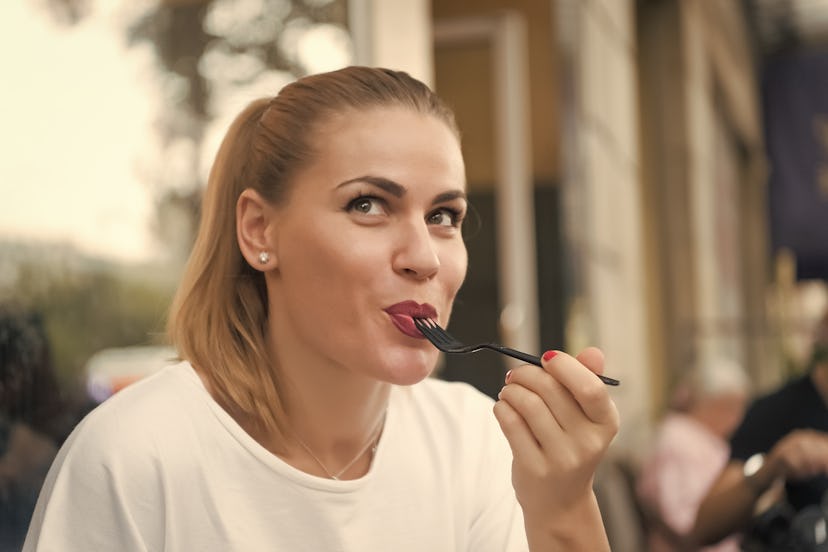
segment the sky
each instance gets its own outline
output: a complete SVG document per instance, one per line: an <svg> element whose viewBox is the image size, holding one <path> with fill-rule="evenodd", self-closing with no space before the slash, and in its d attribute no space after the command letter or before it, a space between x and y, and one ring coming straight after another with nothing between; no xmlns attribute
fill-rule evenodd
<svg viewBox="0 0 828 552"><path fill-rule="evenodd" d="M0 240L59 241L73 246L87 254L127 262L144 262L159 258L158 248L151 231L154 195L149 183L141 180L141 172L159 161L159 148L152 122L161 109L153 52L148 44L125 48L123 23L134 0L91 0L92 10L78 25L66 27L55 24L48 14L38 10L37 0L6 0L0 3L0 70L3 84L0 105ZM309 73L347 65L350 54L344 30L327 24L293 34L290 45ZM286 75L266 71L249 88L218 94L221 105L213 125L208 129L203 159L210 160L232 116L254 97L273 93L290 80ZM235 58L222 69L240 66ZM209 169L209 160L201 170L204 176ZM259 2L250 0L251 10Z"/></svg>
<svg viewBox="0 0 828 552"><path fill-rule="evenodd" d="M86 253L128 261L139 261L153 258L153 240L148 228L153 208L150 188L140 180L136 169L139 158L153 139L151 123L156 109L157 96L146 76L152 64L152 53L146 48L125 49L115 19L118 14L99 9L75 27L64 28L55 24L47 14L36 11L36 1L10 0L0 6L0 69L4 80L0 113L0 137L3 153L0 157L0 239L56 240L73 245Z"/></svg>

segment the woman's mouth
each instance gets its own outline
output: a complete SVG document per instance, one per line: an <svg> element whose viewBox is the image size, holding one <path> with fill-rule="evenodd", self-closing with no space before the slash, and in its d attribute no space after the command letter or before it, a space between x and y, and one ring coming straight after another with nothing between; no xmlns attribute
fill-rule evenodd
<svg viewBox="0 0 828 552"><path fill-rule="evenodd" d="M384 311L389 315L392 322L400 332L410 337L421 339L426 339L414 324L413 318L426 318L437 319L437 314L436 309L428 303L420 304L414 301L404 301L387 307Z"/></svg>

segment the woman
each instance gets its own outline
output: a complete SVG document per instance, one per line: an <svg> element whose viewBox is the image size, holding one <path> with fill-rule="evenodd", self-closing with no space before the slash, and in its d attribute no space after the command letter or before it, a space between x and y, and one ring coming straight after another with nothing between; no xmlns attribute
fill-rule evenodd
<svg viewBox="0 0 828 552"><path fill-rule="evenodd" d="M511 371L493 411L503 433L491 417L492 402L468 386L429 378L439 353L413 326L412 317L430 317L445 325L468 264L460 229L466 210L464 168L454 116L426 86L400 71L354 67L298 80L273 98L255 101L236 118L223 142L210 175L198 237L171 314L169 330L183 362L119 393L86 418L61 452L42 493L25 550L515 550L608 550L591 483L594 469L618 429L618 414L597 374L604 368L601 352L591 348L577 357L548 351L543 369L524 365Z"/></svg>

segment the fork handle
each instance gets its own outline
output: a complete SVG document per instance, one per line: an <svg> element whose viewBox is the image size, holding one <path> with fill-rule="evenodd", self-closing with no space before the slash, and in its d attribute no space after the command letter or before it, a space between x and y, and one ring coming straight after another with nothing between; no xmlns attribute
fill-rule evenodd
<svg viewBox="0 0 828 552"><path fill-rule="evenodd" d="M524 352L500 345L493 345L492 347L498 351L506 355L540 367L542 367L541 358Z"/></svg>
<svg viewBox="0 0 828 552"><path fill-rule="evenodd" d="M493 348L506 355L540 367L542 367L541 357L532 355L507 347L498 345L494 345ZM598 378L607 385L616 386L620 384L619 380L598 374Z"/></svg>

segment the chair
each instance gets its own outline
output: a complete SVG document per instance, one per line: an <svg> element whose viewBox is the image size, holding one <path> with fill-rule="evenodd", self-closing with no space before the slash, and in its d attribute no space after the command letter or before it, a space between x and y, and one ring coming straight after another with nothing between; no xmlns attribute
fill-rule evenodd
<svg viewBox="0 0 828 552"><path fill-rule="evenodd" d="M639 464L631 455L612 451L597 468L594 480L594 489L602 515L611 550L615 552L642 552L648 549L648 532L658 532L674 545L674 550L682 552L692 552L699 549L686 538L678 534L653 510L639 500L636 490L636 482L639 471Z"/></svg>

